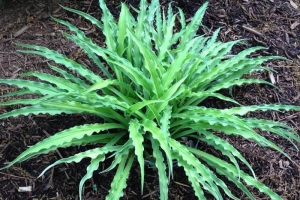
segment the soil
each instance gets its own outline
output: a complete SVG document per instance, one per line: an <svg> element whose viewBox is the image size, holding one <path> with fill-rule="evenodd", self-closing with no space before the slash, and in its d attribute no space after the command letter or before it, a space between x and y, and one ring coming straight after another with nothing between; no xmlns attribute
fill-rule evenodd
<svg viewBox="0 0 300 200"><path fill-rule="evenodd" d="M264 64L277 72L270 73L258 73L251 75L274 83L279 89L264 86L254 85L233 88L233 95L236 100L245 105L268 103L276 103L300 105L300 9L299 0L223 0L209 0L209 6L204 17L203 24L210 29L201 28L198 33L211 35L218 27L222 27L219 37L220 41L229 41L239 39L245 39L245 45L234 48L232 53L236 53L245 48L256 46L264 46L268 48L255 55L277 55L287 57L289 61L272 61ZM47 65L47 60L37 56L18 53L15 43L25 43L44 46L62 52L78 62L85 63L89 61L76 45L61 36L61 31L68 31L53 21L49 15L69 21L76 25L99 43L103 42L96 29L81 18L62 9L59 4L86 12L98 18L101 16L97 0L78 1L70 0L27 0L11 1L0 1L0 78L16 78L21 73L35 70L49 72ZM80 151L77 147L58 150L29 160L5 170L0 171L0 200L49 199L78 199L78 187L81 177L85 174L88 160L78 163L57 166L38 179L38 174L51 163L62 157L66 157ZM293 159L295 164L279 153L267 148L262 147L238 137L229 137L228 141L238 149L252 165L258 179L280 195L284 199L295 200L300 199L300 161L299 154L292 144L273 134L261 133L278 145ZM0 167L15 158L29 146L61 130L88 122L98 121L91 116L75 115L65 115L53 116L43 115L33 116L0 120ZM123 199L159 199L159 192L158 179L155 169L147 168L145 181L144 193L140 194L140 177L139 168L136 164L131 172ZM100 174L94 172L94 176L85 183L84 192L84 200L103 199L108 193L114 172ZM169 199L197 199L182 169L175 168L173 180L169 183ZM299 134L300 112L258 112L251 114L256 117L280 121L292 126ZM179 0L173 2L173 6L182 8L188 20L205 1L201 0ZM120 0L106 1L114 17L118 18ZM226 182L235 195L242 199L247 199L231 182ZM265 195L249 186L256 199L269 199ZM16 88L0 85L0 95L16 90ZM18 188L32 185L32 192L19 192ZM18 106L0 107L0 113L3 113L18 107ZM139 0L127 0L126 3L138 8ZM106 169L109 165L109 160L100 166L101 169ZM216 155L221 154L207 147L202 147ZM163 0L161 4L165 9L170 1ZM221 107L218 101L210 103L214 106ZM0 101L6 101L8 98L1 98ZM210 195L206 195L208 199L213 199ZM80 149L90 148L87 146Z"/></svg>

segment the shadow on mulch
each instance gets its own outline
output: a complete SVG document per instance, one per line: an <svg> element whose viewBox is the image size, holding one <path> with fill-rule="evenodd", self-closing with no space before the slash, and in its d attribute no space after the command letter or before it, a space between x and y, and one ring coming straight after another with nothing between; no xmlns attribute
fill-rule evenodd
<svg viewBox="0 0 300 200"><path fill-rule="evenodd" d="M290 1L249 1L235 0L227 1L210 0L209 7L202 23L210 29L202 28L199 33L209 35L219 27L223 27L218 38L222 41L227 41L246 38L245 45L233 49L233 54L243 49L258 45L269 48L258 53L262 55L278 55L287 57L290 61L275 61L266 63L278 73L259 73L251 75L273 82L281 91L265 86L253 85L233 88L233 94L236 100L245 105L267 103L278 103L300 105L300 73L299 69L300 61L300 12L298 0ZM49 72L47 63L43 58L32 55L26 55L16 52L15 42L46 46L51 49L57 50L69 56L80 63L90 64L88 60L78 47L61 36L61 31L67 31L49 18L49 14L69 21L86 31L88 35L100 44L104 42L97 30L84 20L61 9L57 3L87 12L99 18L100 14L97 1L73 1L21 0L19 1L7 1L0 5L0 78L15 78L21 73L34 70ZM84 176L88 161L58 166L46 173L43 177L36 179L40 172L50 164L62 157L69 156L90 146L85 147L61 149L16 165L6 170L0 171L0 199L78 199L78 187L80 179ZM29 146L54 133L73 126L98 121L95 117L76 115L68 116L64 115L56 116L41 115L6 119L0 121L0 166L16 157ZM283 156L272 150L260 147L253 143L244 140L238 137L230 137L230 141L250 162L259 180L286 199L300 199L300 187L299 168ZM146 172L144 194L140 196L140 176L138 164L132 169L127 188L124 192L124 199L159 199L159 190L157 172L149 167ZM84 192L85 199L104 199L108 192L114 173L110 172L103 174L94 173L94 177L86 182ZM169 186L169 199L196 199L182 168L175 168L174 177ZM294 112L277 113L273 112L257 112L250 115L262 118L282 121L292 126L299 134L300 113ZM285 150L296 163L300 164L298 153L290 143L274 135L261 133ZM188 20L205 1L195 0L182 0L173 2L174 6L182 7ZM120 0L106 2L116 18L118 17ZM246 199L232 184L226 182L235 195L242 199ZM28 193L18 192L18 188L23 186L33 186L32 192ZM0 95L16 89L0 85ZM257 199L266 199L264 195L249 187ZM139 0L128 0L125 2L137 8ZM0 107L0 114L12 109L14 107ZM100 170L107 168L110 163L109 159L100 166ZM221 107L221 102L213 101L210 106ZM202 147L218 156L221 152L214 152L208 147ZM161 6L166 7L170 1L161 1ZM208 199L213 199L208 195ZM4 101L9 99L0 99Z"/></svg>

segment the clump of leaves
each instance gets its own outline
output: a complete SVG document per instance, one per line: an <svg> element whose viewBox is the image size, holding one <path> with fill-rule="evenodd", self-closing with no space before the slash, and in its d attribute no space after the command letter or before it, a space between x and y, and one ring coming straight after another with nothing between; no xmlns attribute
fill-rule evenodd
<svg viewBox="0 0 300 200"><path fill-rule="evenodd" d="M141 190L143 191L145 171L145 162L151 154L159 176L160 199L168 199L168 186L173 170L173 161L183 168L198 198L205 199L204 190L210 193L217 199L223 199L224 194L233 199L237 199L219 176L224 176L251 199L255 199L246 186L253 186L273 199L282 198L257 180L250 165L234 146L213 133L221 132L227 135L236 135L264 146L273 148L288 157L278 146L259 134L255 130L269 131L291 141L300 141L294 130L285 124L269 120L243 117L251 111L284 110L300 110L300 107L289 105L259 105L243 106L230 97L223 95L219 91L236 85L251 84L271 84L262 80L243 78L243 75L256 71L269 70L262 63L269 60L283 58L274 56L261 56L249 58L250 53L264 48L256 47L247 49L233 56L227 56L233 46L242 42L238 40L224 43L217 41L218 30L210 37L198 36L197 32L206 9L207 3L200 7L188 25L181 9L175 15L170 4L166 13L162 12L158 0L153 0L149 5L146 0L141 0L137 18L134 18L125 4L121 4L121 12L117 23L107 8L104 0L100 0L102 15L101 21L83 12L68 8L64 8L81 16L88 20L102 31L105 37L106 46L102 47L97 45L75 26L66 21L54 18L52 19L69 28L72 34L63 33L65 37L77 44L99 68L103 76L99 76L86 67L57 52L44 47L25 44L17 44L28 49L21 52L40 55L61 65L57 66L48 65L58 76L37 71L21 74L22 77L33 76L43 82L20 79L0 79L1 83L18 86L21 90L3 96L34 94L40 97L32 99L20 99L1 103L0 106L22 104L27 106L0 115L0 119L22 115L46 113L52 115L64 113L69 114L78 113L96 115L102 119L104 123L87 124L64 130L37 143L29 148L7 165L3 169L38 155L45 154L56 149L89 144L99 144L95 148L57 161L46 168L41 175L54 166L62 163L79 162L84 158L91 158L87 173L79 183L80 198L84 182L90 178L101 162L108 156L113 158L112 164L104 172L116 169L116 173L111 185L107 199L118 199L122 196L134 159L138 162L141 173ZM191 138L210 145L228 158L229 162L182 142L182 138ZM236 107L219 109L202 106L201 102L210 97L234 103ZM240 169L239 162L247 165L253 174L249 175ZM174 32L175 23L178 18L181 28L178 32Z"/></svg>

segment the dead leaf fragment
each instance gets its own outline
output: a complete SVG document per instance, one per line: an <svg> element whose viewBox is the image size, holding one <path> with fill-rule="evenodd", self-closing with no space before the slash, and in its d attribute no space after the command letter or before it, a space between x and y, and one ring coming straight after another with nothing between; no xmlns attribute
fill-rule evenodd
<svg viewBox="0 0 300 200"><path fill-rule="evenodd" d="M269 77L271 81L272 84L275 84L276 82L275 78L272 72L269 72Z"/></svg>
<svg viewBox="0 0 300 200"><path fill-rule="evenodd" d="M284 169L282 162L282 160L280 160L279 163L279 168Z"/></svg>
<svg viewBox="0 0 300 200"><path fill-rule="evenodd" d="M284 161L283 164L284 167L288 167L290 164L290 162L288 161Z"/></svg>
<svg viewBox="0 0 300 200"><path fill-rule="evenodd" d="M27 186L25 187L20 187L18 188L18 192L31 192L32 190L32 186Z"/></svg>
<svg viewBox="0 0 300 200"><path fill-rule="evenodd" d="M298 7L296 3L295 3L291 0L290 1L290 3L293 8L298 9Z"/></svg>
<svg viewBox="0 0 300 200"><path fill-rule="evenodd" d="M296 28L300 23L296 21L296 23L295 21L292 25L291 23L291 28L292 30Z"/></svg>

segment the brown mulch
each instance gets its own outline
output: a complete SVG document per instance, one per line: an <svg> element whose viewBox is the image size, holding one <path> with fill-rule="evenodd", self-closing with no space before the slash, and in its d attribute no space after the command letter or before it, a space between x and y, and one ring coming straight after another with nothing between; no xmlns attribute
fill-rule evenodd
<svg viewBox="0 0 300 200"><path fill-rule="evenodd" d="M233 88L233 97L244 105L267 103L276 103L300 105L300 5L299 0L210 0L209 7L202 23L210 29L201 28L198 33L210 35L217 27L222 27L219 39L225 41L240 39L246 39L245 45L234 48L233 54L245 48L256 46L266 46L268 50L260 51L258 55L277 55L286 57L290 61L273 61L266 63L266 66L273 68L277 73L257 73L251 75L273 82L280 90L265 86L252 85ZM59 4L87 12L99 18L100 14L97 0L82 1L66 0L57 1L53 0L23 0L15 1L7 0L0 4L0 78L15 78L21 73L34 70L49 72L45 59L32 55L19 54L14 43L24 43L40 45L59 51L82 63L89 63L78 47L61 36L61 31L67 30L50 19L49 15L69 21L88 32L89 36L100 43L104 41L89 23L77 16L69 13L60 8ZM61 149L16 165L8 169L0 171L0 200L29 199L78 199L78 184L88 164L88 159L82 162L65 165L60 165L48 171L42 178L36 179L40 172L51 163L62 157L66 157L86 148L88 147ZM64 129L89 122L97 121L97 118L78 115L69 116L65 115L56 116L38 115L40 116L19 117L0 120L0 168L5 163L14 159L29 146L52 134ZM295 200L300 199L300 168L282 155L270 149L261 147L238 137L231 137L230 142L248 159L256 173L258 179L280 195L284 199ZM147 168L144 194L140 195L140 176L138 164L132 168L128 186L124 192L124 199L159 199L159 192L158 179L155 169ZM94 177L86 182L84 190L84 199L104 199L108 192L115 171L102 174L94 173ZM196 199L190 185L181 168L175 168L174 177L169 186L169 199ZM299 133L300 112L286 112L282 113L274 112L258 112L250 114L255 117L276 120L289 124ZM299 166L300 162L299 155L294 146L277 136L266 133L260 133L280 146ZM172 5L182 8L188 20L205 1L201 0L177 0ZM107 1L109 9L118 18L120 1ZM269 199L256 189L250 188L256 199ZM227 182L231 190L241 199L247 199L233 185ZM15 90L15 88L0 85L0 95ZM18 187L32 186L32 192L19 192ZM128 0L124 2L137 8L140 0ZM0 107L0 113L4 113L16 107ZM101 169L108 168L110 160L100 165ZM160 4L165 8L170 1L164 0ZM214 102L214 106L220 106L219 102ZM208 194L207 199L213 199ZM207 147L206 151L213 151ZM218 155L220 152L212 152Z"/></svg>

